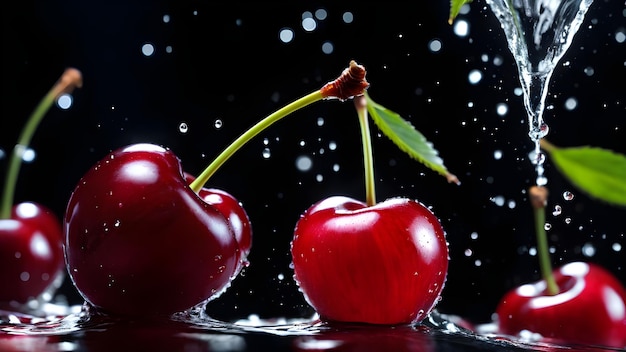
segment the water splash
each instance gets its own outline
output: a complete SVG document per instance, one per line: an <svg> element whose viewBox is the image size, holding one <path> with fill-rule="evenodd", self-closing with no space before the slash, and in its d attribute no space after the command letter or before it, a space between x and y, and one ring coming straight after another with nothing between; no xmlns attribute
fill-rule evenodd
<svg viewBox="0 0 626 352"><path fill-rule="evenodd" d="M127 319L100 314L85 303L81 306L58 306L51 310L52 314L35 316L22 313L0 311L0 348L29 345L48 351L62 351L90 349L95 346L104 351L122 347L127 348L167 350L171 347L202 351L245 351L249 340L257 343L263 339L264 343L293 346L294 351L310 351L313 346L316 351L336 351L340 345L340 350L362 350L375 346L380 349L393 350L429 351L440 345L468 348L475 350L553 351L562 349L569 350L573 347L545 341L537 334L525 334L518 336L506 336L497 333L497 324L493 323L474 326L460 317L432 311L421 323L393 327L357 324L334 324L321 321L317 315L306 318L285 318L263 319L253 314L247 318L231 322L215 319L207 313L205 302L185 311L157 319ZM593 352L607 350L586 346L576 346L577 351Z"/></svg>
<svg viewBox="0 0 626 352"><path fill-rule="evenodd" d="M539 140L548 134L549 128L543 119L543 115L549 82L556 66L571 44L573 38L583 21L586 13L593 0L485 0L499 21L506 36L509 48L517 64L520 83L523 89L524 103L528 118L529 128L529 135L535 146L535 155L540 156ZM537 178L538 182L544 182L542 164L543 160L538 160L535 164L538 174Z"/></svg>

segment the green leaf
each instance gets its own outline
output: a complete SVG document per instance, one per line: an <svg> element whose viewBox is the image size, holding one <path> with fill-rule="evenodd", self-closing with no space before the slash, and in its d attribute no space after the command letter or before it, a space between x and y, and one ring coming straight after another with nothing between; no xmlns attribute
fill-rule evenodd
<svg viewBox="0 0 626 352"><path fill-rule="evenodd" d="M448 172L447 168L444 166L443 161L439 156L438 152L428 140L407 121L398 114L373 101L365 91L364 95L366 99L368 112L379 129L384 134L403 151L416 160L447 178L448 182L460 183L456 176Z"/></svg>
<svg viewBox="0 0 626 352"><path fill-rule="evenodd" d="M462 6L465 4L471 3L473 1L471 0L450 0L450 12L448 22L450 24L452 24L456 18L460 11Z"/></svg>
<svg viewBox="0 0 626 352"><path fill-rule="evenodd" d="M559 171L577 188L591 196L611 204L626 207L626 156L607 149L586 146L578 147L560 148L542 140L541 145L548 153L552 161Z"/></svg>

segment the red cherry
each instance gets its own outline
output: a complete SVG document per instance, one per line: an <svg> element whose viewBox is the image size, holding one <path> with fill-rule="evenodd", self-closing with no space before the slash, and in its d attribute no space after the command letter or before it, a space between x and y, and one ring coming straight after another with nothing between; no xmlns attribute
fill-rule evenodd
<svg viewBox="0 0 626 352"><path fill-rule="evenodd" d="M352 322L379 324L401 324L421 321L430 313L438 301L446 279L448 266L448 249L444 231L439 221L431 211L419 202L403 198L393 198L369 207L365 203L346 197L337 196L328 198L313 205L303 214L297 223L291 249L295 279L310 305L315 308L322 319L329 321Z"/></svg>
<svg viewBox="0 0 626 352"><path fill-rule="evenodd" d="M228 221L232 228L237 242L240 254L240 267L237 272L246 265L247 257L250 252L252 244L252 230L249 218L245 210L236 198L226 191L214 188L201 188L198 194L204 201L212 205L221 212ZM188 173L184 173L186 181L190 183L196 178Z"/></svg>
<svg viewBox="0 0 626 352"><path fill-rule="evenodd" d="M60 285L64 272L64 262L62 240L62 231L60 222L52 212L44 206L36 203L26 202L12 206L11 219L0 219L0 283L0 302L18 304L24 304L33 299L39 299L45 293L50 293Z"/></svg>
<svg viewBox="0 0 626 352"><path fill-rule="evenodd" d="M238 267L239 256L236 238L228 221L216 207L202 200L187 184L179 159L169 150L152 144L137 144L116 150L101 160L83 176L71 196L66 210L65 223L67 269L80 294L93 306L104 312L123 315L169 314L189 308L208 299L213 299L227 288Z"/></svg>
<svg viewBox="0 0 626 352"><path fill-rule="evenodd" d="M571 343L611 346L621 348L626 347L626 290L617 279L604 269L592 263L573 262L553 271L560 291L556 296L547 294L545 280L520 286L505 294L496 309L500 331L504 334L517 335L524 329L551 339L556 339Z"/></svg>

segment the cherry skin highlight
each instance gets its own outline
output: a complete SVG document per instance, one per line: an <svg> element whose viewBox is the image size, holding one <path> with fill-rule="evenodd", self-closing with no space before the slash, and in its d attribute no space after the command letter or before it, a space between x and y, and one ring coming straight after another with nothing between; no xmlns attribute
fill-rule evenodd
<svg viewBox="0 0 626 352"><path fill-rule="evenodd" d="M62 241L63 237L61 223L51 210L40 204L32 202L25 202L13 205L10 219L0 219L0 283L0 303L24 304L33 299L38 299L44 293L54 290L64 275L65 270Z"/></svg>
<svg viewBox="0 0 626 352"><path fill-rule="evenodd" d="M66 210L65 221L66 257L67 269L76 287L85 300L101 312L119 315L167 315L189 308L206 300L215 298L228 287L237 270L240 257L237 240L228 219L214 206L201 199L188 185L179 160L172 151L152 144L135 144L112 152L97 163L82 177L71 196Z"/></svg>
<svg viewBox="0 0 626 352"><path fill-rule="evenodd" d="M541 334L544 338L570 343L607 346L622 348L626 347L626 291L617 279L604 269L594 263L573 262L553 271L560 291L556 296L547 294L544 280L518 287L505 294L499 303L496 310L500 332L504 334L516 335L525 330Z"/></svg>
<svg viewBox="0 0 626 352"><path fill-rule="evenodd" d="M433 213L419 202L403 198L393 198L372 206L347 197L334 196L312 205L301 217L297 223L291 249L295 279L309 304L317 311L321 319L328 321L392 325L420 322L430 313L437 303L446 280L448 265L448 249L444 231L439 221Z"/></svg>

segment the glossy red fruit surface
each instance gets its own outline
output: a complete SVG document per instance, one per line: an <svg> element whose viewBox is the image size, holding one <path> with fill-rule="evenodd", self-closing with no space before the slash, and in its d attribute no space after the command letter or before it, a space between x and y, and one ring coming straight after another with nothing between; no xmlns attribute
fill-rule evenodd
<svg viewBox="0 0 626 352"><path fill-rule="evenodd" d="M51 211L43 205L31 202L24 202L13 205L11 219L0 219L0 302L24 304L30 300L39 298L43 293L51 293L59 284L65 271L62 241L63 237L61 223Z"/></svg>
<svg viewBox="0 0 626 352"><path fill-rule="evenodd" d="M546 284L544 280L518 287L505 294L496 309L500 331L504 334L515 335L525 329L551 339L556 339L572 343L608 346L621 348L626 347L626 291L619 281L606 270L592 263L574 262L565 265L553 272L560 291L557 295L549 295L546 291Z"/></svg>
<svg viewBox="0 0 626 352"><path fill-rule="evenodd" d="M393 198L369 207L365 203L346 197L337 196L328 198L313 205L303 214L297 223L291 249L295 279L308 302L324 320L331 321L377 324L401 324L422 321L437 304L446 279L448 266L448 249L444 231L439 221L433 213L419 202L403 198Z"/></svg>
<svg viewBox="0 0 626 352"><path fill-rule="evenodd" d="M168 314L189 308L208 299L215 298L227 288L238 267L239 253L236 238L228 221L217 208L205 202L187 186L180 162L172 151L152 144L136 144L114 151L97 163L81 179L72 194L66 210L65 225L67 269L77 289L88 302L103 312L124 315Z"/></svg>
<svg viewBox="0 0 626 352"><path fill-rule="evenodd" d="M237 199L229 193L223 190L214 188L203 188L197 193L204 201L212 205L222 213L228 221L233 230L238 246L240 254L240 267L238 271L244 266L247 261L247 257L251 250L252 244L252 229L249 218L245 210ZM185 172L185 178L189 184L196 178Z"/></svg>

